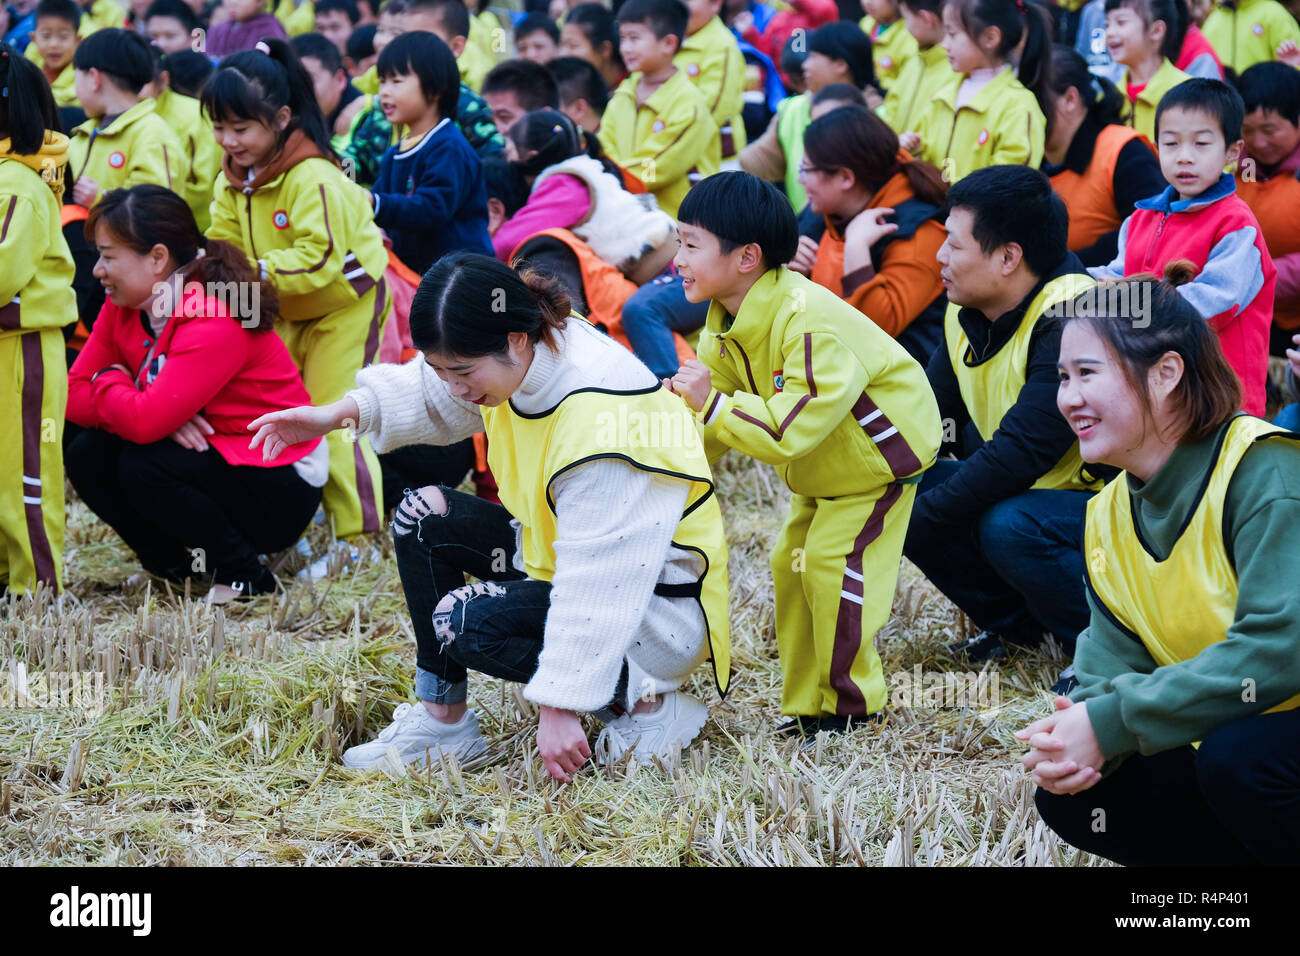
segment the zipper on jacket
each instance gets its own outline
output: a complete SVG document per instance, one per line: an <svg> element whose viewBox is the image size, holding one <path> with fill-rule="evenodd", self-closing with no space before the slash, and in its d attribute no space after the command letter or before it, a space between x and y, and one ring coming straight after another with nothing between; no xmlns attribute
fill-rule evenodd
<svg viewBox="0 0 1300 956"><path fill-rule="evenodd" d="M251 205L251 194L246 195L246 213L248 221L248 228L249 244L251 251L251 256L255 265L258 258L255 246L255 241L253 233L253 225Z"/></svg>
<svg viewBox="0 0 1300 956"><path fill-rule="evenodd" d="M960 107L954 111L954 118L944 157L946 161L951 155L951 146L955 135L955 131L960 111L965 107Z"/></svg>
<svg viewBox="0 0 1300 956"><path fill-rule="evenodd" d="M1152 253L1157 241L1162 234L1164 226L1171 213L1169 212L1164 212L1153 236L1148 245L1148 249L1146 255L1146 261L1150 261Z"/></svg>

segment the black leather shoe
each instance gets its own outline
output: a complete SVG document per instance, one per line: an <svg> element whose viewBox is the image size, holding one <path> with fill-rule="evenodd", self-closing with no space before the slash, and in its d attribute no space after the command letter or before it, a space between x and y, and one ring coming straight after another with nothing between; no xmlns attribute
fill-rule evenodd
<svg viewBox="0 0 1300 956"><path fill-rule="evenodd" d="M1009 647L1033 647L1041 643L1041 637L1034 639L1029 637L1019 638L988 631L982 631L971 638L948 646L947 650L953 657L973 662L1005 659L1009 654Z"/></svg>

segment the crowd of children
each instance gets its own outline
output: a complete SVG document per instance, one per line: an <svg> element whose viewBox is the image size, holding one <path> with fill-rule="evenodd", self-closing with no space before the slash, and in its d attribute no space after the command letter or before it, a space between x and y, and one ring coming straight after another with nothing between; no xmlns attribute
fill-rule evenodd
<svg viewBox="0 0 1300 956"><path fill-rule="evenodd" d="M876 651L905 554L976 626L952 655L974 663L1053 639L1074 661L1057 682L1056 712L1022 732L1043 818L1069 841L1124 862L1293 860L1300 834L1284 806L1300 789L1293 772L1300 683L1292 595L1267 577L1296 546L1300 411L1300 25L1278 0L863 0L860 22L829 0L629 0L529 3L509 14L459 0L22 1L0 17L0 344L10 382L1 423L15 461L0 491L0 582L10 594L63 588L64 482L134 550L145 576L208 581L215 604L277 590L264 557L301 544L315 514L335 541L301 573L315 579L358 559L389 513L418 646L415 698L377 739L344 755L350 767L444 751L475 759L486 749L465 693L470 670L519 681L540 709L538 743L549 773L567 781L592 755L576 713L602 716L599 759L670 757L697 735L708 711L679 687L707 659L722 693L729 684L726 553L711 465L729 448L776 467L792 501L771 559L784 733L840 732L883 715L887 679ZM1135 813L1157 785L1177 812L1090 834L1081 801ZM628 415L676 425L676 442L639 442ZM453 490L470 472L479 495Z"/></svg>

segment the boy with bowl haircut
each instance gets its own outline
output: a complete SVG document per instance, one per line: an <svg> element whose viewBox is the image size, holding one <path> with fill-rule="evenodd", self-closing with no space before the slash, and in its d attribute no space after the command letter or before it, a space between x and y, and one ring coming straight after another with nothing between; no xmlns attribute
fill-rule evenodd
<svg viewBox="0 0 1300 956"><path fill-rule="evenodd" d="M886 701L886 684L872 639L889 616L910 513L920 475L935 460L942 432L937 405L923 370L894 339L829 290L784 267L797 248L798 223L787 199L772 185L744 172L724 172L704 180L687 195L679 213L679 250L675 260L688 301L711 301L698 355L666 382L697 414L711 462L730 447L775 466L792 492L790 512L771 559L775 588L777 640L784 678L782 711L791 718L779 731L804 734L845 730L848 724L878 715Z"/></svg>
<svg viewBox="0 0 1300 956"><path fill-rule="evenodd" d="M1264 416L1269 336L1275 297L1276 270L1255 214L1236 191L1233 175L1222 171L1239 160L1243 146L1242 133L1244 106L1241 96L1223 81L1193 77L1164 94L1155 113L1155 131L1161 169L1169 185L1161 194L1139 202L1120 228L1117 255L1108 265L1088 269L1099 281L1150 272L1160 277L1169 262L1188 259L1199 271L1194 279L1176 290L1204 316L1218 336L1225 356L1243 384L1243 410L1257 416Z"/></svg>
<svg viewBox="0 0 1300 956"><path fill-rule="evenodd" d="M688 8L678 0L628 0L618 14L620 53L631 74L614 92L603 116L598 138L610 159L642 182L663 210L674 216L693 182L719 170L721 149L720 133L706 102L686 74L673 64L689 21Z"/></svg>

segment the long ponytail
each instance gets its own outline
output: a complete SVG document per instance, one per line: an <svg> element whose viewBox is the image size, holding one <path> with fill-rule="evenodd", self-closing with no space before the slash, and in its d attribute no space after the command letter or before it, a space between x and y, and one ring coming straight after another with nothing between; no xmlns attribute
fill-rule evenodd
<svg viewBox="0 0 1300 956"><path fill-rule="evenodd" d="M237 316L232 309L229 314L252 332L266 332L272 328L279 311L278 295L273 285L261 279L242 249L225 241L206 239L200 231L187 204L174 192L153 183L108 191L91 210L85 223L85 234L93 243L96 227L101 223L121 242L141 255L160 244L166 248L177 266L185 268L184 279L185 287L197 282L206 290L216 286L228 290L256 288L257 314Z"/></svg>
<svg viewBox="0 0 1300 956"><path fill-rule="evenodd" d="M0 87L4 87L0 100L0 134L9 136L11 153L29 155L38 153L43 144L47 130L61 131L58 109L50 86L41 69L8 44L0 44Z"/></svg>
<svg viewBox="0 0 1300 956"><path fill-rule="evenodd" d="M312 80L288 42L273 38L259 41L256 48L228 55L204 85L201 94L203 110L211 120L253 120L271 127L279 110L287 105L291 115L289 124L280 136L281 145L294 129L301 129L326 158L337 159L324 117L316 100Z"/></svg>
<svg viewBox="0 0 1300 956"><path fill-rule="evenodd" d="M1091 72L1082 56L1072 48L1057 44L1053 49L1051 87L1054 96L1059 99L1071 88L1077 89L1082 103L1087 107L1089 119L1102 126L1121 123L1127 101L1124 95L1110 81Z"/></svg>

